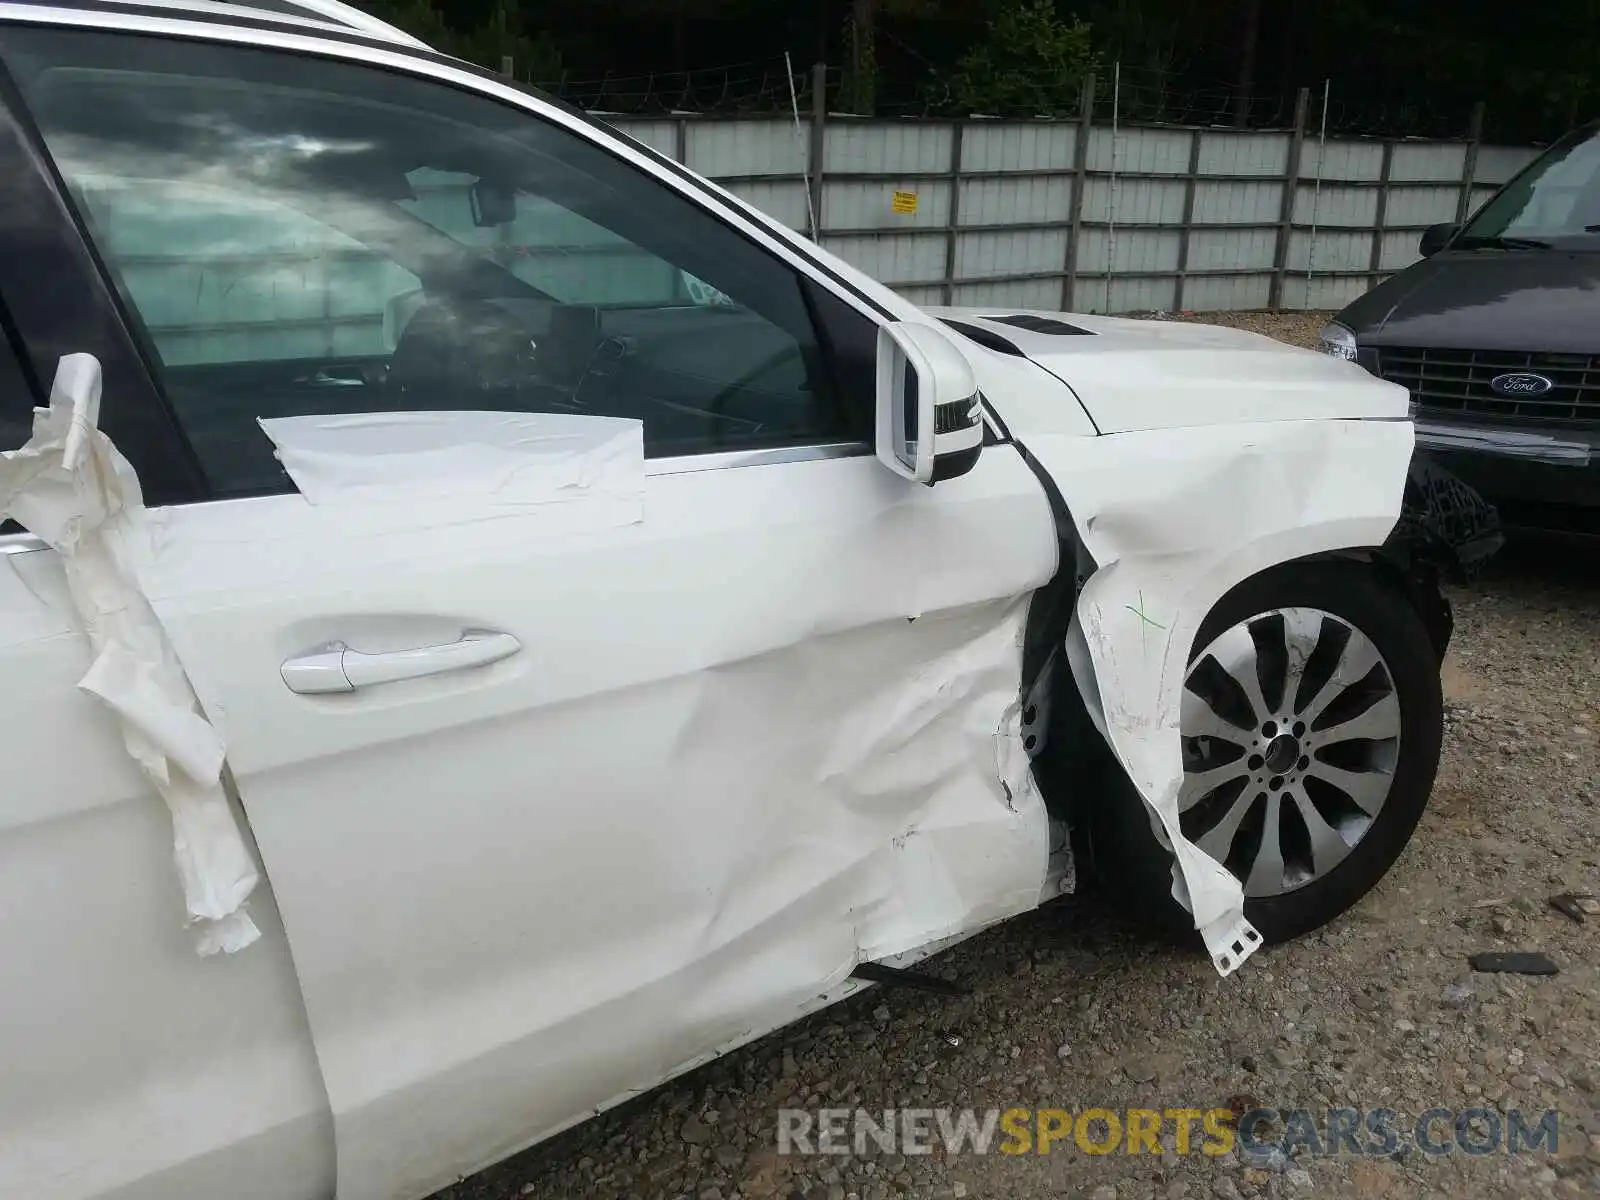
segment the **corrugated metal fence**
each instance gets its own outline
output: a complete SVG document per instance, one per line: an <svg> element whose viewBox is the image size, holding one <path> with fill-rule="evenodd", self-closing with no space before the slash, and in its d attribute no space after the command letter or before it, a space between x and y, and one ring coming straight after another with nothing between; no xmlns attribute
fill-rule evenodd
<svg viewBox="0 0 1600 1200"><path fill-rule="evenodd" d="M814 114L804 121L705 117L610 118L617 127L723 185L797 231L810 233L809 208L815 208L822 245L919 303L1121 312L1155 310L1336 309L1415 259L1422 228L1462 218L1538 153L1532 148L1478 145L1476 141L1325 139L1302 132L1154 126L1115 126L1087 121L870 120Z"/></svg>
<svg viewBox="0 0 1600 1200"><path fill-rule="evenodd" d="M877 121L816 115L805 121L687 116L615 119L616 126L717 181L798 231L812 233L814 213L822 244L917 302L1092 311L1336 308L1416 258L1419 232L1430 223L1460 219L1536 153L1533 149L1431 141L1327 140L1284 131L1095 124L1089 121ZM201 180L155 182L83 177L76 187L167 363L385 354L422 281L368 247L297 210L292 198L240 192ZM474 226L466 193L472 177L419 169L409 177L416 197L400 204L458 241L500 254L516 250L507 266L572 303L672 296L701 285L558 205L522 198L515 222L490 230Z"/></svg>

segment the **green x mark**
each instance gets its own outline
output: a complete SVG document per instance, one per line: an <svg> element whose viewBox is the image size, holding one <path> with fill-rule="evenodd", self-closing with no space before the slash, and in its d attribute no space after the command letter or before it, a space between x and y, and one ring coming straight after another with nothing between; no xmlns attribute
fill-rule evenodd
<svg viewBox="0 0 1600 1200"><path fill-rule="evenodd" d="M1140 633L1141 647L1145 647L1147 627L1165 631L1165 626L1153 620L1144 610L1144 601L1141 589L1137 594L1137 604L1124 605L1125 609L1135 615L1140 623L1139 629Z"/></svg>

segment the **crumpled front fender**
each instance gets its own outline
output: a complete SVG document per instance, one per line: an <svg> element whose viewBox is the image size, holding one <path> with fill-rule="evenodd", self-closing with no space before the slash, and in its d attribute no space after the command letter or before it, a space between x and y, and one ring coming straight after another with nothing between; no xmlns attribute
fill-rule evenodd
<svg viewBox="0 0 1600 1200"><path fill-rule="evenodd" d="M1242 581L1283 562L1339 553L1369 554L1391 538L1399 526L1415 440L1408 421L1275 422L1118 435L1094 439L1037 436L1027 439L1028 451L1059 490L1079 545L1092 562L1082 570L1063 649L1089 719L1163 831L1174 856L1173 896L1190 912L1220 974L1232 973L1261 943L1245 916L1243 890L1235 877L1181 833L1177 805L1183 774L1179 720L1189 654L1200 624L1222 596ZM1427 561L1420 553L1400 555L1408 564ZM1395 548L1411 546L1404 534Z"/></svg>

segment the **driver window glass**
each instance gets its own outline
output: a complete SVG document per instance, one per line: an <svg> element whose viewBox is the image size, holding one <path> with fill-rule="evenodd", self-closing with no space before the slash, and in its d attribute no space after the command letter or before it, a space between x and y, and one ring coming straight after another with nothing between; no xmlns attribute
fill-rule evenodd
<svg viewBox="0 0 1600 1200"><path fill-rule="evenodd" d="M797 276L787 266L637 168L551 123L467 91L371 68L268 51L119 34L11 29L0 45L217 496L291 490L257 418L401 410L474 409L584 413L642 419L650 457L867 440L872 397L839 390Z"/></svg>
<svg viewBox="0 0 1600 1200"><path fill-rule="evenodd" d="M407 174L417 198L398 202L401 208L461 243L478 248L523 281L565 304L659 306L692 303L681 270L574 211L523 191L505 193L508 221L480 227L474 223L473 185L480 182L469 175L424 169Z"/></svg>
<svg viewBox="0 0 1600 1200"><path fill-rule="evenodd" d="M281 203L196 180L127 179L85 172L74 177L72 191L128 305L136 311L162 363L168 367L272 361L382 358L386 348L384 315L389 305L421 287L416 275L370 251L354 239Z"/></svg>

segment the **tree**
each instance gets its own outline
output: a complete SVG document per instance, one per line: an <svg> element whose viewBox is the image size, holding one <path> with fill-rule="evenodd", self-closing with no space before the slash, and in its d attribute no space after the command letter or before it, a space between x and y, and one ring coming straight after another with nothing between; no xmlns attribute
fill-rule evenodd
<svg viewBox="0 0 1600 1200"><path fill-rule="evenodd" d="M842 107L855 114L871 116L876 113L879 72L876 52L878 27L883 17L926 17L938 14L942 0L852 0L844 28L845 71L839 100Z"/></svg>
<svg viewBox="0 0 1600 1200"><path fill-rule="evenodd" d="M664 61L658 69L682 72L711 64L706 59L696 63L688 42L691 23L745 18L753 14L763 14L769 6L767 0L586 0L583 9L585 22L602 27L638 29L642 37L655 37L664 26L667 31L670 48L670 65Z"/></svg>
<svg viewBox="0 0 1600 1200"><path fill-rule="evenodd" d="M532 82L551 82L561 77L561 55L555 45L543 34L531 35L524 28L518 10L503 0L497 0L486 22L457 36L450 52L464 59L498 70L504 59L510 59L515 77Z"/></svg>
<svg viewBox="0 0 1600 1200"><path fill-rule="evenodd" d="M1260 36L1261 0L1243 0L1243 13L1242 32L1239 47L1239 61L1234 102L1234 124L1241 127L1247 124L1249 118L1251 95L1254 87L1256 54Z"/></svg>
<svg viewBox="0 0 1600 1200"><path fill-rule="evenodd" d="M835 105L862 114L933 105L943 111L1072 112L1084 70L1095 60L1121 64L1120 112L1133 120L1287 121L1296 89L1331 81L1330 125L1332 130L1391 135L1462 135L1475 102L1486 102L1489 138L1512 141L1553 138L1574 122L1600 113L1600 0L1537 0L1507 18L1505 7L1476 0L1322 0L1316 5L1267 0L720 0L591 0L569 7L523 0L357 0L436 47L495 69L510 55L519 77L539 81L648 77L678 71L711 77L736 69L758 76L789 51L800 69L813 53L843 72ZM766 89L757 103L787 104L787 88ZM710 89L685 88L685 104L700 104ZM1250 102L1271 94L1280 98L1276 114Z"/></svg>
<svg viewBox="0 0 1600 1200"><path fill-rule="evenodd" d="M841 102L848 111L871 116L876 110L876 63L875 44L878 0L852 0L846 31L847 62Z"/></svg>
<svg viewBox="0 0 1600 1200"><path fill-rule="evenodd" d="M1083 78L1098 67L1099 60L1092 43L1090 25L1077 20L1062 20L1050 0L1008 0L990 23L985 39L962 56L948 78L938 82L938 88L948 97L944 106L962 114L975 113L1009 116L1068 115L1078 107Z"/></svg>
<svg viewBox="0 0 1600 1200"><path fill-rule="evenodd" d="M529 34L523 27L518 9L504 0L496 0L485 22L464 30L452 26L430 0L364 0L364 9L420 39L441 52L497 71L508 57L518 78L535 82L549 82L561 77L561 53L545 34Z"/></svg>

